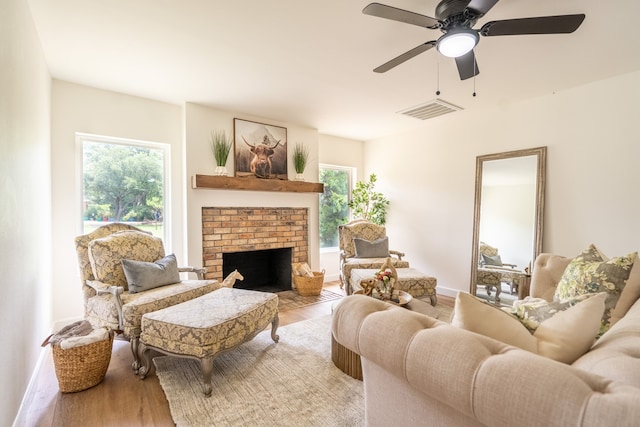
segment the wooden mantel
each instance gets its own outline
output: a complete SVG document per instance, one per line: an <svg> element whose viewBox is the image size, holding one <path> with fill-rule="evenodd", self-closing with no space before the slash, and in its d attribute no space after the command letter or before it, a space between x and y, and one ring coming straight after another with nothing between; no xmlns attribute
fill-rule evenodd
<svg viewBox="0 0 640 427"><path fill-rule="evenodd" d="M324 193L324 184L311 182L274 179L263 179L252 177L231 177L225 176L195 175L192 179L192 188L197 189L215 189L238 190L261 191L298 192Z"/></svg>

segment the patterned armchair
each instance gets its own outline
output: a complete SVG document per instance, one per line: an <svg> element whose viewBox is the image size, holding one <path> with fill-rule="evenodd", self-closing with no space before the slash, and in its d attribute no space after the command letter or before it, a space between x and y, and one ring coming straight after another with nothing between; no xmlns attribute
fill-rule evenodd
<svg viewBox="0 0 640 427"><path fill-rule="evenodd" d="M404 253L393 250L388 250L388 254L383 256L367 257L358 257L356 251L356 246L355 239L361 239L368 242L373 242L386 237L386 231L385 227L363 220L355 220L338 227L340 255L340 270L341 288L345 289L348 296L352 293L350 282L351 270L356 269L373 269L380 268L391 255L395 256L392 260L394 268L408 268L409 264L406 260L402 260Z"/></svg>
<svg viewBox="0 0 640 427"><path fill-rule="evenodd" d="M510 287L510 293L513 294L524 281L527 276L525 272L516 269L517 265L513 264L503 263L499 254L498 249L480 241L477 277L477 285L485 286L487 295L491 296L492 289L495 289L495 302L500 303L501 283L507 283Z"/></svg>
<svg viewBox="0 0 640 427"><path fill-rule="evenodd" d="M165 256L162 240L127 224L115 223L103 226L88 234L76 237L75 242L79 264L84 298L85 318L95 326L106 327L121 332L124 338L130 341L134 359L133 366L136 373L140 366L138 347L142 315L192 299L218 289L220 286L216 280L203 280L205 270L188 267L177 268L179 272L189 272L197 275L198 280L182 280L177 283L137 292L130 292L122 265L123 259L153 263Z"/></svg>

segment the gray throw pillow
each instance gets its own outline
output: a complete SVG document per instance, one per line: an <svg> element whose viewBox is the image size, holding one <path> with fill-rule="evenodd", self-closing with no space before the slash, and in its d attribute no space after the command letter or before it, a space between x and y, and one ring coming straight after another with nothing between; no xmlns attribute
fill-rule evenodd
<svg viewBox="0 0 640 427"><path fill-rule="evenodd" d="M377 240L369 241L364 239L354 238L355 252L356 258L380 258L389 257L388 236Z"/></svg>
<svg viewBox="0 0 640 427"><path fill-rule="evenodd" d="M503 266L503 263L501 259L500 255L490 256L483 254L482 253L483 265L496 266Z"/></svg>
<svg viewBox="0 0 640 427"><path fill-rule="evenodd" d="M175 254L171 254L154 262L147 262L124 259L122 261L122 265L130 293L135 293L144 291L158 287L180 282L180 278Z"/></svg>

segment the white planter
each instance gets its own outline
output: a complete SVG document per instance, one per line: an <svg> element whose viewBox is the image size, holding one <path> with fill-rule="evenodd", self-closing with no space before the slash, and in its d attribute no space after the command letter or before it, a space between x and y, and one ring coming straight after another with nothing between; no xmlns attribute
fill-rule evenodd
<svg viewBox="0 0 640 427"><path fill-rule="evenodd" d="M305 179L304 180L304 175L301 173L296 173L295 178L296 181L304 181Z"/></svg>
<svg viewBox="0 0 640 427"><path fill-rule="evenodd" d="M227 170L225 166L216 166L216 168L214 174L216 176L227 176L228 174Z"/></svg>

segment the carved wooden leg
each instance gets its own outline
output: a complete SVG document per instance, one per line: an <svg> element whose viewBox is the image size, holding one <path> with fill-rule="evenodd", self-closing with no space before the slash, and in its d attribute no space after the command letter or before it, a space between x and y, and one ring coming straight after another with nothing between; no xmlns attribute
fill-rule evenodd
<svg viewBox="0 0 640 427"><path fill-rule="evenodd" d="M213 363L214 357L205 357L207 358L200 359L202 375L203 375L203 392L206 397L210 396L212 392L212 385L211 383L213 367Z"/></svg>
<svg viewBox="0 0 640 427"><path fill-rule="evenodd" d="M272 321L271 337L274 342L279 342L279 336L276 332L279 325L279 318L277 313Z"/></svg>
<svg viewBox="0 0 640 427"><path fill-rule="evenodd" d="M500 300L499 296L501 292L501 284L498 284L496 287L495 299L495 303L498 304L499 304L501 300Z"/></svg>
<svg viewBox="0 0 640 427"><path fill-rule="evenodd" d="M430 299L431 305L435 307L437 304L437 296L434 292L434 294L430 295Z"/></svg>
<svg viewBox="0 0 640 427"><path fill-rule="evenodd" d="M139 344L139 337L131 337L130 340L130 344L132 355L133 353L134 360L132 364L132 369L136 372L134 373L138 374L141 364L140 365Z"/></svg>
<svg viewBox="0 0 640 427"><path fill-rule="evenodd" d="M143 357L144 363L138 368L138 373L141 379L145 379L147 375L150 374L153 367L152 364L150 352L150 349L143 344L145 343L140 343L139 350Z"/></svg>

